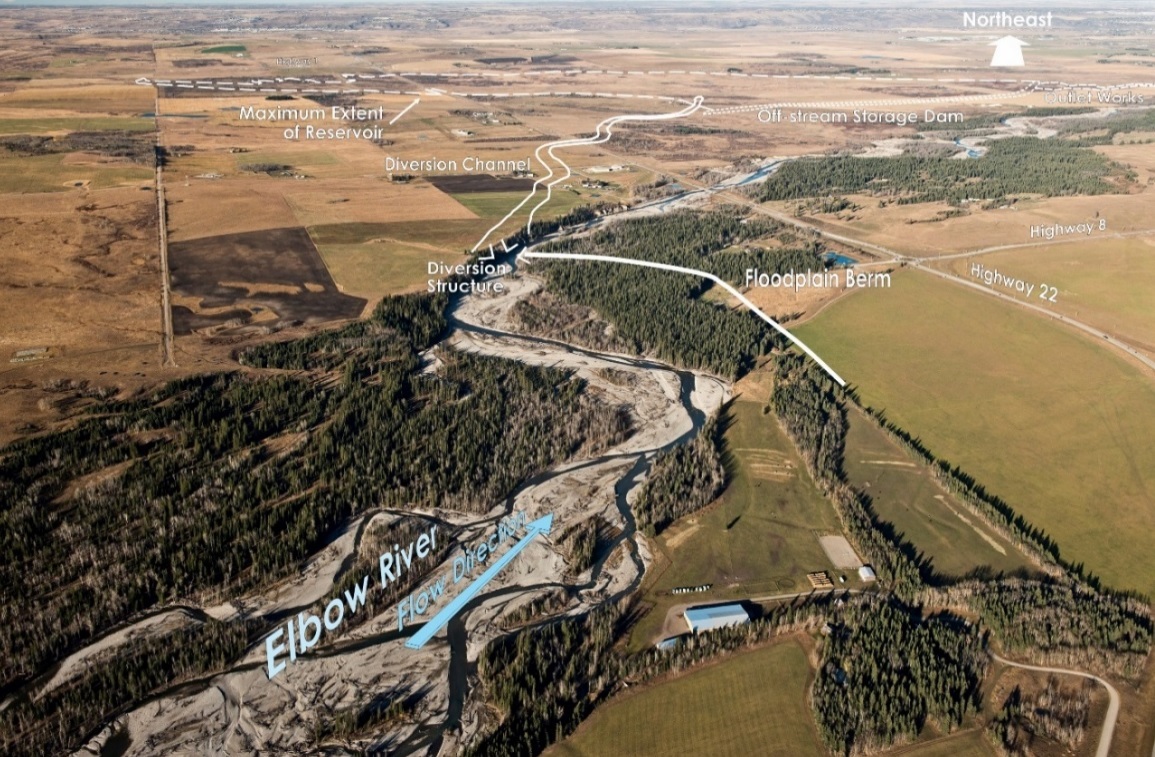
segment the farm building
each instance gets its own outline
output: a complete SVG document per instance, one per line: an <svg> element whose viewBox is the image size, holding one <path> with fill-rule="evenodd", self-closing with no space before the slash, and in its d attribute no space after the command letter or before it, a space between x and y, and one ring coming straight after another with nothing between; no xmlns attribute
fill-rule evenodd
<svg viewBox="0 0 1155 757"><path fill-rule="evenodd" d="M866 583L872 582L876 580L876 574L870 566L863 566L859 568L858 572L860 580Z"/></svg>
<svg viewBox="0 0 1155 757"><path fill-rule="evenodd" d="M746 610L739 604L729 604L716 606L688 608L684 614L691 633L697 633L735 625L747 624L750 619Z"/></svg>

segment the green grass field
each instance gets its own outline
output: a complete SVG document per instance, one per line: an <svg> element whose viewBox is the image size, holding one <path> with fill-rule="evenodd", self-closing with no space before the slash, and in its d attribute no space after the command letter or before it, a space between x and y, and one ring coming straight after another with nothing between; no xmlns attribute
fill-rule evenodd
<svg viewBox="0 0 1155 757"><path fill-rule="evenodd" d="M155 129L155 122L149 118L97 117L48 118L31 119L19 118L0 118L0 135L11 134L41 134L57 132L127 130L128 131L151 131Z"/></svg>
<svg viewBox="0 0 1155 757"><path fill-rule="evenodd" d="M528 192L485 192L452 194L453 198L481 218L496 219L501 218L525 198ZM540 218L560 215L583 203L588 201L580 195L570 191L554 188L550 202L534 218ZM527 217L530 210L545 197L544 192L540 189L533 199L526 203L515 217Z"/></svg>
<svg viewBox="0 0 1155 757"><path fill-rule="evenodd" d="M793 448L772 415L763 414L762 402L739 399L731 407L732 423L726 434L727 449L734 458L733 478L717 504L699 516L691 516L661 536L661 543L675 560L656 586L661 589L712 582L718 588L740 583L732 593L740 596L806 589L805 573L831 567L815 536L815 532L840 532L834 508L817 491Z"/></svg>
<svg viewBox="0 0 1155 757"><path fill-rule="evenodd" d="M1121 239L1104 239L1008 251L986 255L977 260L988 268L1035 283L1044 282L1059 289L1055 304L1038 300L1038 287L1031 301L1097 326L1137 346L1155 351L1155 309L1152 305L1152 292L1155 288L1155 240L1148 238L1125 238ZM971 261L962 258L952 266L956 273L965 276Z"/></svg>
<svg viewBox="0 0 1155 757"><path fill-rule="evenodd" d="M203 54L231 54L244 53L247 49L245 45L241 44L231 44L227 45L222 45L206 48L199 51Z"/></svg>
<svg viewBox="0 0 1155 757"><path fill-rule="evenodd" d="M904 757L997 757L999 753L981 728L957 733L922 744L917 744L889 752L887 754Z"/></svg>
<svg viewBox="0 0 1155 757"><path fill-rule="evenodd" d="M320 244L318 249L335 281L343 287L343 291L372 299L390 294L412 291L428 279L427 264L431 257L430 250L404 244L385 242L361 244Z"/></svg>
<svg viewBox="0 0 1155 757"><path fill-rule="evenodd" d="M1155 550L1150 550L1149 535L1155 528L1155 382L1128 361L1089 339L1012 305L910 269L895 275L893 289L866 290L845 298L796 330L800 337L859 390L865 404L885 409L891 420L923 440L932 451L967 471L1036 525L1056 538L1066 560L1083 563L1111 586L1155 594Z"/></svg>
<svg viewBox="0 0 1155 757"><path fill-rule="evenodd" d="M661 534L656 542L663 559L653 582L647 586L647 598L656 605L636 626L631 637L632 648L646 647L661 630L667 608L674 604L769 596L810 590L805 574L833 568L816 538L823 533L841 533L836 512L814 486L793 447L772 416L763 414L764 402L740 398L731 405L732 423L726 433L727 450L733 457L732 479L719 501L701 513L684 518ZM713 583L712 591L691 595L667 595L671 588Z"/></svg>
<svg viewBox="0 0 1155 757"><path fill-rule="evenodd" d="M24 157L0 155L0 193L30 193L66 191L72 189L75 182L89 181L89 188L99 189L137 182L150 182L154 175L152 170L142 166L124 165L110 166L64 165L65 154L52 154L48 155Z"/></svg>
<svg viewBox="0 0 1155 757"><path fill-rule="evenodd" d="M892 523L917 548L929 557L936 572L945 576L961 576L983 566L999 573L1031 568L1029 561L1015 546L992 530L937 484L926 467L910 456L867 416L854 410L849 415L850 426L847 439L844 465L850 482L868 493L879 516Z"/></svg>
<svg viewBox="0 0 1155 757"><path fill-rule="evenodd" d="M699 754L714 757L804 757L825 755L806 698L811 671L803 648L795 641L784 641L768 647L736 655L686 675L622 697L603 706L566 741L546 752L553 757L664 757L677 754Z"/></svg>

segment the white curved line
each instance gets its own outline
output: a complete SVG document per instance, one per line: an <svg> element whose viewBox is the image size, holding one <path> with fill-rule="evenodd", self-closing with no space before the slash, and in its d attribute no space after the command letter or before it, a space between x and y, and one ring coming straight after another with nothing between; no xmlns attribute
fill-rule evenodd
<svg viewBox="0 0 1155 757"><path fill-rule="evenodd" d="M624 264L663 270L705 278L724 288L741 302L756 315L797 346L829 374L842 388L847 384L833 369L805 344L762 311L734 287L715 275L704 271L673 265L635 259L602 255L565 253L554 253L525 251L521 254L525 257L533 258L593 261Z"/></svg>
<svg viewBox="0 0 1155 757"><path fill-rule="evenodd" d="M549 171L546 176L536 180L533 187L525 198L482 236L479 242L471 250L475 253L487 239L532 199L541 185L546 186L546 198L530 211L526 227L529 231L535 213L552 198L552 186L570 177L572 173L568 165L554 154L553 149L565 147L600 144L609 140L612 135L612 127L623 121L658 121L684 117L692 114L700 108L704 98L698 95L690 105L678 112L662 114L643 114L614 116L599 123L591 137L560 140L543 144L535 150L535 159ZM552 159L565 168L566 175L550 181L555 175L554 170L541 155L544 149Z"/></svg>

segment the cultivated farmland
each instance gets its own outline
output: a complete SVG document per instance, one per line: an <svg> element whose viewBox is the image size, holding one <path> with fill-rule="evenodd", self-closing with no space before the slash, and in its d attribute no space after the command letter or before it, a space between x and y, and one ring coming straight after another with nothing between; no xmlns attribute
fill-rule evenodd
<svg viewBox="0 0 1155 757"><path fill-rule="evenodd" d="M884 410L895 423L916 435L938 456L962 467L1032 522L1056 538L1067 561L1081 562L1111 586L1155 593L1155 560L1147 536L1155 526L1155 505L1149 493L1155 488L1155 385L1138 368L1086 338L1004 303L913 270L895 276L893 289L867 291L833 304L797 333L859 389L865 403Z"/></svg>
<svg viewBox="0 0 1155 757"><path fill-rule="evenodd" d="M811 670L804 651L798 641L784 640L768 647L735 655L705 668L623 697L599 709L570 739L547 753L553 757L598 757L611 754L651 757L693 752L716 757L745 757L754 754L770 757L802 757L825 754L814 728L806 697Z"/></svg>

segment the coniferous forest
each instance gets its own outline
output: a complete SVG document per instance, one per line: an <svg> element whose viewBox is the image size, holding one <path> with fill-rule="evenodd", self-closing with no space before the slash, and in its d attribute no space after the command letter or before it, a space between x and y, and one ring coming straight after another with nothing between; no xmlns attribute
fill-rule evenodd
<svg viewBox="0 0 1155 757"><path fill-rule="evenodd" d="M631 423L621 411L597 402L570 372L436 348L447 327L444 297L418 295L387 298L368 319L334 331L253 348L236 355L244 370L180 379L133 398L93 405L62 430L24 439L0 450L0 544L8 557L0 566L0 692L13 695L0 712L0 751L19 756L73 750L103 719L159 690L206 676L235 660L268 629L256 621L219 623L196 608L260 590L293 573L351 518L384 508L486 511L530 476L580 452L596 452L627 437ZM1154 624L1145 601L1105 589L1062 560L1058 545L962 471L939 460L916 439L867 408L870 416L926 463L959 499L1005 532L1044 568L1044 577L975 579L946 584L842 472L849 406L858 401L814 364L790 351L754 316L704 299L709 283L678 274L603 263L537 264L552 296L613 326L613 345L736 377L768 360L775 384L765 422L781 424L861 556L879 572L877 591L866 594L821 593L764 609L750 624L684 639L667 651L628 652L620 642L641 610L629 600L580 615L548 618L531 602L514 631L487 644L477 663L477 691L501 717L467 749L471 757L535 755L570 733L594 708L618 692L791 631L823 632L810 704L820 735L833 754L861 754L912 740L929 724L949 732L977 710L991 644L1005 654L1125 677L1137 676L1150 652ZM700 269L739 285L745 271L820 270L818 245L759 247L756 242L783 231L777 223L720 210L632 220L552 243L551 249L632 257ZM694 440L659 454L633 508L639 529L651 535L715 499L725 486L722 412ZM57 662L124 623L167 612L183 620L74 667L49 687ZM1048 727L1064 738L1079 732L1086 710L1072 704L1055 722L1037 722L1011 697L993 729L1006 750L1022 750L1024 729ZM594 563L611 525L595 517L556 535L575 576ZM361 573L376 545L416 535L428 521L403 518L366 533L367 550L351 563ZM320 725L329 735L355 731L351 716ZM374 724L405 715L400 703L371 715ZM410 583L400 583L370 606L379 611Z"/></svg>
<svg viewBox="0 0 1155 757"><path fill-rule="evenodd" d="M1093 195L1126 191L1118 181L1126 176L1126 171L1095 151L1070 142L1023 137L1011 137L990 142L986 154L977 159L957 160L945 157L922 157L908 156L877 158L849 157L809 158L789 162L754 192L759 201L788 200L849 193L865 193L894 200L900 204L946 201L957 204L969 198L993 200L1015 194L1041 194L1048 196Z"/></svg>
<svg viewBox="0 0 1155 757"><path fill-rule="evenodd" d="M701 298L712 287L710 280L673 272L602 262L560 263L536 261L532 270L544 276L549 290L570 304L591 308L613 325L616 341L637 353L651 354L685 367L701 369L732 378L752 370L757 358L779 344L779 337L751 312ZM823 270L825 266L816 246L767 249L752 242L782 231L780 223L727 210L710 212L682 211L658 217L629 219L608 225L588 236L561 240L542 247L543 251L608 255L676 265L710 273L734 285L742 285L746 269L756 268L766 273ZM544 317L539 314L529 320L531 325L542 324Z"/></svg>
<svg viewBox="0 0 1155 757"><path fill-rule="evenodd" d="M616 409L594 402L568 372L444 350L438 372L422 372L422 355L445 331L444 298L424 295L387 298L369 319L336 331L256 348L238 356L242 365L281 369L277 373L239 371L181 379L131 401L98 404L66 430L17 441L0 454L0 545L7 556L0 569L0 689L14 691L117 624L181 602L220 602L262 588L290 574L350 517L378 507L444 507L467 511L487 510L523 480L584 448L596 449L625 438L629 421ZM0 713L0 736L6 753L44 754L63 748L100 722L109 708L173 677L219 664L220 649L241 650L249 633L210 627L187 634L226 634L229 644L182 643L188 660L164 662L130 650L148 669L119 695L92 696L90 677L133 670L128 657L70 683L38 702L23 697ZM71 697L72 706L53 709L53 702Z"/></svg>
<svg viewBox="0 0 1155 757"><path fill-rule="evenodd" d="M961 725L965 717L980 706L980 687L989 661L980 632L952 615L922 617L916 612L885 600L854 604L830 623L821 665L811 695L820 734L832 752L839 755L876 751L890 745L914 740L928 722L933 722L946 733Z"/></svg>
<svg viewBox="0 0 1155 757"><path fill-rule="evenodd" d="M833 754L862 754L914 739L928 723L949 732L978 710L990 643L1020 658L1129 677L1137 676L1151 648L1153 625L1148 605L1141 599L1109 591L1060 558L1057 545L964 472L934 457L917 439L867 407L865 413L931 467L941 483L1046 567L1041 578L1003 577L947 583L893 525L879 518L868 494L849 485L842 467L849 404L858 404L854 394L837 386L820 368L795 352L775 352L771 359L775 382L768 422L779 422L796 445L813 480L833 503L848 537L882 579L879 595L846 595L838 605L808 605L809 620L825 623L820 669L810 699L820 734ZM608 661L611 669L658 671L669 668L648 661L664 653L630 657L606 653L600 641L587 650L577 629L560 629L547 621L489 645L479 669L483 686L506 717L494 733L479 744L474 754L533 754L567 734L595 703L611 693L600 687L576 696L561 660ZM788 270L804 269L819 258L814 251L769 252L742 248L746 240L768 232L756 226L746 238L736 215L681 213L664 230L656 218L620 223L586 238L555 243L553 249L655 260L710 271L732 281L746 265L773 271L775 254ZM681 286L680 325L700 326L689 308L707 306L694 282L632 281L629 267L583 262L599 272L578 282L574 266L544 265L548 293L587 308L610 325L615 339L644 333L634 344L680 364L740 374L765 347L739 349L715 363L678 334L664 339L654 314L668 312L644 298L656 286ZM634 508L640 529L656 531L697 506L704 478L684 474L697 466L711 467L707 431L693 442L660 455ZM547 659L517 663L517 655L531 656L543 638L564 640L566 647ZM735 648L696 637L675 649L709 647L715 655ZM616 677L594 662L600 681ZM741 634L728 631L710 635L719 640ZM694 663L670 652L678 666ZM769 255L752 264L746 255ZM719 261L743 261L732 269Z"/></svg>
<svg viewBox="0 0 1155 757"><path fill-rule="evenodd" d="M709 505L725 488L726 472L723 460L723 431L726 418L715 415L692 441L659 453L652 466L651 472L632 506L638 528L650 536L655 536L676 520Z"/></svg>

